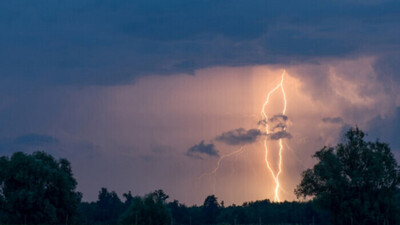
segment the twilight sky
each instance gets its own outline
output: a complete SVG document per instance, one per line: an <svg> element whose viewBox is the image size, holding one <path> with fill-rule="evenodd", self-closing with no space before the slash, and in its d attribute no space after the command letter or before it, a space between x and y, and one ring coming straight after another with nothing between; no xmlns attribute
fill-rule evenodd
<svg viewBox="0 0 400 225"><path fill-rule="evenodd" d="M283 69L287 72L283 83L287 99L286 124L289 135L284 138L283 167L280 195L282 200L295 200L293 189L300 180L300 173L315 163L310 156L325 145L335 145L348 127L357 125L367 133L370 140L379 139L389 143L397 159L400 160L400 22L400 2L388 0L282 1L260 0L115 0L15 0L0 2L0 155L9 155L13 152L42 150L71 161L79 191L83 192L84 200L95 200L101 187L106 187L121 194L130 190L135 194L143 194L161 188L173 198L188 204L201 204L206 196L213 193L227 204L268 198L273 199L274 183L264 163L263 130L258 130L262 106L269 91L279 84ZM282 93L275 92L266 111L272 116L282 111ZM219 158L242 148L241 152L221 161L220 168L216 174L209 174L216 166ZM270 140L272 159L277 159L277 140Z"/></svg>

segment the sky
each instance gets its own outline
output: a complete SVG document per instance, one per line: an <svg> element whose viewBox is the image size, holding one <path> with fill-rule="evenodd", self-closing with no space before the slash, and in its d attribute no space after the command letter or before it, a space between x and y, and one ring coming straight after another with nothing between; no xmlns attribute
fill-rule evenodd
<svg viewBox="0 0 400 225"><path fill-rule="evenodd" d="M140 195L162 188L171 198L187 204L202 204L207 195L214 194L226 204L239 204L243 202L274 198L275 183L266 166L263 139L268 138L271 166L277 171L279 137L284 142L280 195L281 200L295 200L294 189L301 179L301 172L314 165L313 153L326 145L333 146L343 140L343 135L351 126L357 126L366 132L369 140L379 139L389 144L396 158L400 161L400 65L400 2L389 0L282 1L260 0L130 0L107 1L103 0L15 0L0 2L0 155L10 155L16 151L31 152L41 150L69 160L84 201L95 201L101 186L116 191L120 196L127 191ZM281 91L275 91L265 109L277 125L284 123L286 133L282 136L265 135L261 111L268 94L281 81L282 72L286 70L283 83L287 105L285 117L280 116L284 99ZM219 161L219 170L213 173Z"/></svg>

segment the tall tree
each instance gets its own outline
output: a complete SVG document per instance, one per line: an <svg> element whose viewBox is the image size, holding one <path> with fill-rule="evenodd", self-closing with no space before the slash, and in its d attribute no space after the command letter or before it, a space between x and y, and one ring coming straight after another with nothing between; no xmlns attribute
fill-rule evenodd
<svg viewBox="0 0 400 225"><path fill-rule="evenodd" d="M319 161L314 167L303 172L301 182L297 187L295 191L297 197L303 196L304 197L310 196L315 197L316 203L331 212L334 224L394 224L396 212L395 194L397 188L400 183L400 171L396 161L393 156L388 145L379 141L373 142L368 142L364 140L365 134L357 128L352 128L345 135L345 142L334 147L326 147L315 153L314 157Z"/></svg>
<svg viewBox="0 0 400 225"><path fill-rule="evenodd" d="M73 223L77 213L77 207L81 198L81 194L75 191L77 183L72 174L70 163L65 159L56 160L50 155L43 152L35 152L30 155L20 152L16 152L10 158L4 156L0 158L0 206L3 213L3 222L14 224L64 224Z"/></svg>
<svg viewBox="0 0 400 225"><path fill-rule="evenodd" d="M132 204L134 197L131 192L130 190L128 193L123 193L123 197L125 198L124 205L125 210L127 208Z"/></svg>
<svg viewBox="0 0 400 225"><path fill-rule="evenodd" d="M219 202L218 204L217 198L213 195L211 195L207 197L206 198L203 205L203 220L205 224L212 224L216 223L216 220L219 213L220 207Z"/></svg>

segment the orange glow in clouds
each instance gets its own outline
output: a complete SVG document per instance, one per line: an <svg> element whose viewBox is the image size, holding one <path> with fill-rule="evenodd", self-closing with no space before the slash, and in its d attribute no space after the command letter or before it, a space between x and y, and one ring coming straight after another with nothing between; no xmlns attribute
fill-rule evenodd
<svg viewBox="0 0 400 225"><path fill-rule="evenodd" d="M286 71L283 71L281 78L281 82L273 89L268 93L267 98L263 105L261 112L263 119L262 121L265 121L265 131L266 135L264 140L265 156L265 160L267 167L271 174L274 180L275 184L275 190L274 201L280 202L279 191L280 185L279 181L279 177L282 171L282 161L283 141L281 137L279 140L279 156L278 171L275 173L270 164L268 157L268 150L267 143L269 131L269 126L268 122L269 119L265 111L267 106L269 102L270 97L273 93L279 89L282 91L283 98L284 102L283 110L281 115L285 115L286 111L287 101L286 102L286 97L283 85L284 77ZM285 131L287 127L282 127L283 131Z"/></svg>

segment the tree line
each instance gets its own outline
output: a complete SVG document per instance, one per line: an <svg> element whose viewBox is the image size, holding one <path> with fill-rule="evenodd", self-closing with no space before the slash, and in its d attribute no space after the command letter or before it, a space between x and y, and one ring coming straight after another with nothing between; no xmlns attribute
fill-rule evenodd
<svg viewBox="0 0 400 225"><path fill-rule="evenodd" d="M225 206L223 201L219 202L216 196L212 195L206 197L203 204L199 206L188 206L176 200L170 201L168 195L162 190L156 190L144 196L135 196L130 192L124 193L122 199L113 191L102 188L99 192L97 201L91 202L81 202L82 194L76 191L77 183L73 176L70 163L65 159L56 159L49 154L40 151L29 154L17 152L8 157L4 156L0 157L0 224L94 224L167 225L256 224L336 224L341 225L400 224L400 170L388 144L379 141L371 142L365 140L365 134L357 128L352 128L346 133L344 142L332 147L326 146L315 153L316 164L302 173L302 180L295 190L297 198L310 197L310 201L300 201L276 203L267 199L237 205Z"/></svg>
<svg viewBox="0 0 400 225"><path fill-rule="evenodd" d="M225 207L223 202L219 202L217 198L213 195L207 196L202 206L187 206L176 200L167 202L168 196L161 190L157 190L142 197L138 196L134 197L129 193L124 194L124 201L120 200L115 192L103 188L99 193L97 202L81 203L79 211L81 216L80 220L82 224L143 224L148 225L161 224L176 225L185 224L190 225L213 224L313 224L327 224L327 212L319 211L312 205L312 202L289 202L275 203L265 200L245 203L239 206L233 205Z"/></svg>

